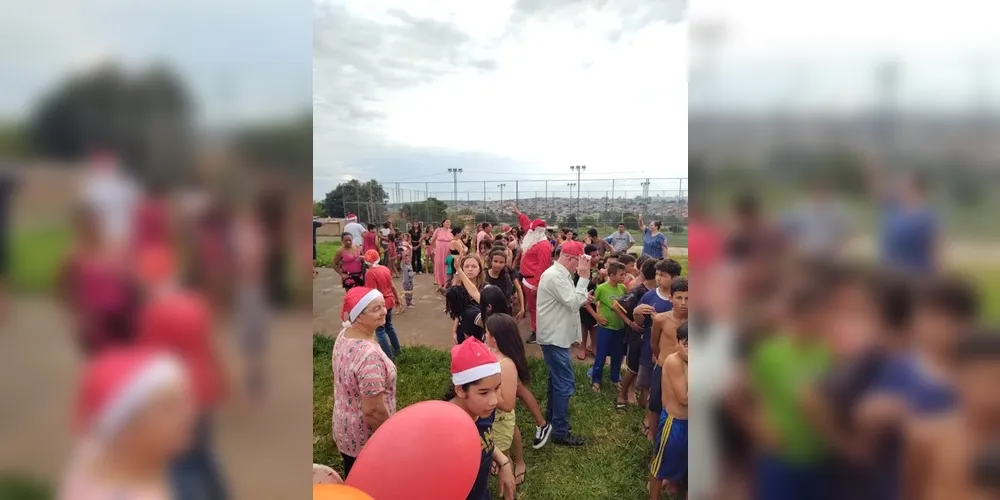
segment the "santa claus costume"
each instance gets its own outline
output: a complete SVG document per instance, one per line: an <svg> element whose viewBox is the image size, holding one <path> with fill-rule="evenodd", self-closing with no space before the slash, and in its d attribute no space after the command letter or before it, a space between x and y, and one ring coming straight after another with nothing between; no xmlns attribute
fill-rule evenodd
<svg viewBox="0 0 1000 500"><path fill-rule="evenodd" d="M521 247L523 254L520 260L520 271L522 278L522 285L525 303L530 319L532 332L528 342L533 343L536 337L537 313L537 290L542 274L552 263L552 256L553 248L546 235L546 224L544 220L540 219L529 220L525 214L518 212L518 217L521 227L526 233L523 239Z"/></svg>

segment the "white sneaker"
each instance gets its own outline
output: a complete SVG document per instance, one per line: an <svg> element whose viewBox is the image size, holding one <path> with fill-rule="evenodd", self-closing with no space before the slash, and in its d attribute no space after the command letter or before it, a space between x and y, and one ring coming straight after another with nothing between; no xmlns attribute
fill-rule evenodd
<svg viewBox="0 0 1000 500"><path fill-rule="evenodd" d="M536 430L534 439L532 447L535 449L539 449L543 447L547 442L551 434L552 428L552 423L547 423L544 427L540 427L536 426Z"/></svg>

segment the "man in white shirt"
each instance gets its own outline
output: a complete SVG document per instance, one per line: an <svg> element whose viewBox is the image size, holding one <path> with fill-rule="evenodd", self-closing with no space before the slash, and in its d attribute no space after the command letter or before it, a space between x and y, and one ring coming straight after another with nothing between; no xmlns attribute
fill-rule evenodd
<svg viewBox="0 0 1000 500"><path fill-rule="evenodd" d="M351 235L354 245L361 246L363 233L366 232L366 227L358 223L358 219L355 214L351 213L347 215L347 223L344 228L344 232L348 233Z"/></svg>
<svg viewBox="0 0 1000 500"><path fill-rule="evenodd" d="M123 172L117 155L110 151L100 151L92 155L90 162L90 169L83 180L81 197L84 203L94 208L99 217L103 235L114 248L123 248L130 240L134 214L140 191L131 178Z"/></svg>
<svg viewBox="0 0 1000 500"><path fill-rule="evenodd" d="M618 253L628 251L635 243L634 239L630 232L626 231L626 227L624 223L619 223L617 232L614 233L604 240L611 245L614 251Z"/></svg>
<svg viewBox="0 0 1000 500"><path fill-rule="evenodd" d="M580 308L588 299L588 289L591 264L589 259L583 258L584 247L581 242L569 241L562 244L558 260L542 273L537 292L537 342L541 347L546 365L549 372L546 420L553 425L552 439L555 444L566 446L582 446L584 441L569 432L568 410L570 398L575 391L574 376L570 359L570 347L576 341L581 329ZM573 273L581 277L574 286Z"/></svg>

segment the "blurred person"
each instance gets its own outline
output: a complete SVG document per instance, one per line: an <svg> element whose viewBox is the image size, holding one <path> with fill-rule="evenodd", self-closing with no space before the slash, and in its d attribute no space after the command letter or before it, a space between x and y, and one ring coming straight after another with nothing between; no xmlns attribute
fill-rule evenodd
<svg viewBox="0 0 1000 500"><path fill-rule="evenodd" d="M177 357L186 367L198 414L193 444L187 451L177 459L174 468L180 498L209 498L223 500L227 497L225 483L217 462L214 442L214 416L225 395L223 366L216 350L212 333L212 321L209 302L198 293L181 288L172 249L166 246L146 248L138 258L138 273L145 292L145 302L140 313L137 330L137 345L165 351Z"/></svg>
<svg viewBox="0 0 1000 500"><path fill-rule="evenodd" d="M410 240L413 251L411 261L412 268L415 274L423 274L424 270L423 259L423 249L425 245L421 240L424 233L422 222L413 222L409 230Z"/></svg>
<svg viewBox="0 0 1000 500"><path fill-rule="evenodd" d="M497 413L492 432L497 448L514 461L513 470L515 486L523 483L526 471L526 466L521 435L516 425L515 412L517 396L517 388L522 385L531 383L531 378L523 343L518 328L516 320L508 314L499 313L491 315L484 321L486 345L495 353L501 366L501 392L497 407Z"/></svg>
<svg viewBox="0 0 1000 500"><path fill-rule="evenodd" d="M662 224L661 221L653 221L648 226L644 224L643 214L639 214L639 225L642 229L644 234L643 243L642 254L657 259L667 258L669 254L666 235L660 232Z"/></svg>
<svg viewBox="0 0 1000 500"><path fill-rule="evenodd" d="M624 266L619 263L612 263L607 268L608 280L596 287L593 293L594 301L598 306L598 310L593 316L597 322L596 349L594 361L591 370L592 389L596 392L600 392L600 386L603 376L605 359L610 358L610 379L615 388L615 393L620 393L620 385L621 365L625 347L625 314L614 305L628 292L624 284L625 272ZM617 407L623 410L626 405L626 401L618 400ZM596 249L593 255L598 255Z"/></svg>
<svg viewBox="0 0 1000 500"><path fill-rule="evenodd" d="M627 371L621 385L618 398L619 403L623 401L629 404L638 404L642 407L646 407L648 394L647 389L640 389L638 400L634 389L640 369L640 358L642 350L642 343L643 325L636 321L634 311L647 292L657 288L655 265L657 261L648 258L641 266L641 280L624 296L618 300L618 306L625 312L627 320L625 333L626 339L626 361Z"/></svg>
<svg viewBox="0 0 1000 500"><path fill-rule="evenodd" d="M590 282L591 260L583 257L585 248L578 241L564 244L558 260L543 272L538 287L538 339L549 374L546 420L553 424L552 440L556 445L571 446L582 446L585 441L569 432L569 401L575 390L575 385L569 350L580 330L579 308L589 299L587 288ZM572 274L580 276L577 285L573 285Z"/></svg>
<svg viewBox="0 0 1000 500"><path fill-rule="evenodd" d="M467 500L491 500L493 497L489 489L489 479L491 466L497 468L499 495L506 500L514 500L515 482L511 460L496 447L493 431L496 419L496 410L501 399L502 377L502 368L495 355L480 341L474 338L467 338L463 343L453 347L451 351L451 383L443 399L454 404L465 411L476 424L482 448L480 462L477 475Z"/></svg>
<svg viewBox="0 0 1000 500"><path fill-rule="evenodd" d="M617 227L617 231L613 233L604 240L611 245L612 251L620 253L629 251L635 244L634 238L629 231L627 231L625 223L619 223Z"/></svg>
<svg viewBox="0 0 1000 500"><path fill-rule="evenodd" d="M332 367L334 375L333 408L333 437L344 463L344 478L349 478L350 472L358 455L370 437L390 417L396 412L397 376L396 366L375 337L377 330L383 327L388 312L383 293L371 288L354 287L345 296L341 314L344 328L337 336L332 353Z"/></svg>
<svg viewBox="0 0 1000 500"><path fill-rule="evenodd" d="M334 256L332 262L332 266L335 272L340 276L343 288L347 291L356 286L364 286L364 259L360 248L355 245L352 233L344 232L341 236L342 245Z"/></svg>
<svg viewBox="0 0 1000 500"><path fill-rule="evenodd" d="M686 320L676 326L676 331L670 337L675 338L676 346L673 352L664 358L661 384L664 388L661 402L662 410L660 414L653 455L650 467L649 496L650 500L659 500L661 491L665 487L672 496L680 492L682 484L687 481L688 469L688 324Z"/></svg>
<svg viewBox="0 0 1000 500"><path fill-rule="evenodd" d="M880 234L880 257L883 264L907 271L922 273L938 273L942 267L942 249L943 239L937 212L927 200L927 182L922 175L916 172L909 172L897 179L889 186L878 170L869 168L871 188L881 209Z"/></svg>
<svg viewBox="0 0 1000 500"><path fill-rule="evenodd" d="M973 477L976 485L983 494L979 497L984 500L995 500L1000 499L1000 443L994 442L980 452L976 458L973 467Z"/></svg>
<svg viewBox="0 0 1000 500"><path fill-rule="evenodd" d="M256 227L263 241L263 278L265 297L271 306L284 307L291 301L291 292L288 267L292 261L289 257L292 246L287 243L290 232L287 227L288 216L286 188L274 179L268 179L256 196Z"/></svg>
<svg viewBox="0 0 1000 500"><path fill-rule="evenodd" d="M107 348L131 343L134 339L136 318L138 307L138 293L130 269L107 238L94 208L88 205L79 205L74 216L74 238L73 247L58 273L57 286L59 295L71 314L77 330L77 340L84 355L89 357Z"/></svg>
<svg viewBox="0 0 1000 500"><path fill-rule="evenodd" d="M669 287L671 310L655 314L650 329L650 342L653 359L652 377L649 395L647 418L653 418L649 422L651 426L655 424L662 410L661 404L663 387L662 385L664 360L677 349L677 344L674 334L680 324L688 320L688 280L682 277L672 278Z"/></svg>
<svg viewBox="0 0 1000 500"><path fill-rule="evenodd" d="M10 266L11 222L10 218L12 200L17 187L17 181L14 175L6 170L0 170L0 322L6 317L8 297L7 298L8 278Z"/></svg>
<svg viewBox="0 0 1000 500"><path fill-rule="evenodd" d="M682 272L681 264L672 259L654 261L655 278L657 287L647 292L633 310L635 322L641 324L643 328L642 342L639 367L636 384L640 391L650 395L646 399L647 410L642 425L642 433L649 439L653 439L654 426L659 415L659 403L653 396L652 391L653 385L657 383L654 376L656 362L659 358L659 343L655 344L655 354L652 336L653 316L671 311L674 305L670 300L670 292L673 279L680 276Z"/></svg>
<svg viewBox="0 0 1000 500"><path fill-rule="evenodd" d="M689 200L688 235L688 263L689 269L709 269L715 266L722 254L722 246L723 236L717 224L711 218L706 216L702 208L702 204L698 198L693 198Z"/></svg>
<svg viewBox="0 0 1000 500"><path fill-rule="evenodd" d="M364 253L364 259L369 268L366 272L364 282L368 288L377 289L383 296L383 304L386 310L385 315L376 331L378 342L388 357L392 359L401 352L400 342L392 322L392 313L394 308L401 303L400 295L393 282L391 271L385 266L379 263L380 257L377 250L370 250Z"/></svg>
<svg viewBox="0 0 1000 500"><path fill-rule="evenodd" d="M228 206L217 200L213 200L197 224L194 250L195 284L208 292L216 306L228 306L228 294L233 270L231 232L232 217Z"/></svg>
<svg viewBox="0 0 1000 500"><path fill-rule="evenodd" d="M147 349L129 348L108 349L87 361L81 376L76 407L75 423L79 438L58 495L59 500L73 500L107 498L128 498L158 500L171 500L183 497L183 487L171 473L171 464L189 448L195 434L196 412L195 400L184 363L171 355Z"/></svg>
<svg viewBox="0 0 1000 500"><path fill-rule="evenodd" d="M411 242L411 237L410 233L402 233L402 250L400 253L401 257L403 294L405 299L405 308L409 309L413 307L413 281L415 273L413 265L414 255L414 248Z"/></svg>
<svg viewBox="0 0 1000 500"><path fill-rule="evenodd" d="M314 277L317 272L315 268L315 262L317 259L317 232L324 224L323 222L317 219L313 219L312 224L312 249L313 271Z"/></svg>
<svg viewBox="0 0 1000 500"><path fill-rule="evenodd" d="M526 232L521 244L521 254L519 264L519 271L522 277L522 283L524 287L525 301L531 325L531 334L526 343L535 343L537 338L537 306L538 288L542 274L552 265L552 254L554 245L540 245L547 240L548 229L544 220L538 219L530 220L527 215L520 212L516 205L511 205L518 219L521 230Z"/></svg>
<svg viewBox="0 0 1000 500"><path fill-rule="evenodd" d="M447 275L445 259L450 253L450 247L453 236L451 229L451 221L445 218L438 229L433 233L431 238L435 281L439 291L443 292L444 288L450 285Z"/></svg>
<svg viewBox="0 0 1000 500"><path fill-rule="evenodd" d="M265 371L271 301L268 295L268 254L269 250L267 231L256 207L245 202L237 208L233 222L232 231L234 258L235 310L240 349L243 355L245 388L249 397L257 401L264 396L266 379ZM280 295L280 291L272 292Z"/></svg>
<svg viewBox="0 0 1000 500"><path fill-rule="evenodd" d="M173 230L171 216L171 208L167 188L162 181L154 180L138 201L131 232L133 239L133 256L141 255L145 249L171 244L173 237Z"/></svg>
<svg viewBox="0 0 1000 500"><path fill-rule="evenodd" d="M787 215L782 225L786 236L792 243L796 252L807 257L833 257L840 254L848 246L851 234L850 219L844 207L839 203L834 194L824 180L815 180L811 187L808 199L793 212Z"/></svg>
<svg viewBox="0 0 1000 500"><path fill-rule="evenodd" d="M956 372L955 379L958 392L958 403L955 410L934 418L921 419L908 425L903 469L901 498L916 499L960 498L965 499L985 498L989 491L976 481L975 468L977 458L988 451L990 446L1000 442L1000 391L995 387L1000 374L1000 334L995 331L984 331L964 337L955 347Z"/></svg>
<svg viewBox="0 0 1000 500"><path fill-rule="evenodd" d="M756 397L756 404L743 410L741 415L757 446L754 468L754 499L826 499L829 494L828 444L809 418L801 404L802 391L829 370L833 362L831 350L821 332L829 313L824 307L827 297L819 283L799 284L790 293L785 331L775 333L762 340L754 347L749 366L749 381Z"/></svg>
<svg viewBox="0 0 1000 500"><path fill-rule="evenodd" d="M363 236L366 231L370 229L359 223L358 222L358 218L354 213L349 213L346 219L347 223L344 227L344 232L348 233L352 236L352 240L356 243L361 243L363 240Z"/></svg>
<svg viewBox="0 0 1000 500"><path fill-rule="evenodd" d="M133 180L123 170L118 154L110 150L97 150L92 153L89 160L89 169L83 179L81 198L84 203L92 207L99 220L99 226L109 246L117 250L124 249L130 240L134 214L140 191Z"/></svg>
<svg viewBox="0 0 1000 500"><path fill-rule="evenodd" d="M978 305L975 294L965 283L949 278L941 277L915 287L912 280L908 281L914 302L912 311L905 326L908 342L894 350L856 410L860 431L873 443L879 443L874 460L879 466L878 492L882 498L901 498L900 486L905 427L912 419L940 416L954 409L958 396L952 379L955 346L971 326L978 313Z"/></svg>

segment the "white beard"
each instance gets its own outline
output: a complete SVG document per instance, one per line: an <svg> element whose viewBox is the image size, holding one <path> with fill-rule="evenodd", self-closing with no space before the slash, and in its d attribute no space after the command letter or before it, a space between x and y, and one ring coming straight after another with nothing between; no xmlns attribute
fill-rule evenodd
<svg viewBox="0 0 1000 500"><path fill-rule="evenodd" d="M547 241L545 228L537 228L530 231L523 238L521 246L522 250L526 252L536 244L543 241Z"/></svg>

